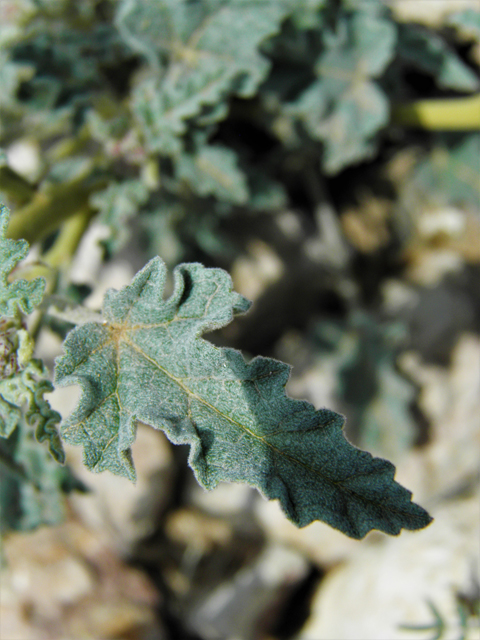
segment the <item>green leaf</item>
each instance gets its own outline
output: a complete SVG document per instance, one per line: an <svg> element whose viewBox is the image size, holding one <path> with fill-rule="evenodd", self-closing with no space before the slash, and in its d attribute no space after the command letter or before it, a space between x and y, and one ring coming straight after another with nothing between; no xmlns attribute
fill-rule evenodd
<svg viewBox="0 0 480 640"><path fill-rule="evenodd" d="M4 206L0 204L0 316L15 317L19 307L25 313L31 313L35 307L41 302L45 285L45 278L39 277L29 282L24 279L20 279L11 283L7 280L12 269L28 254L28 243L24 240L13 240L4 238L8 226L9 212Z"/></svg>
<svg viewBox="0 0 480 640"><path fill-rule="evenodd" d="M174 291L169 299L163 299L167 267L156 257L138 273L131 284L119 291L109 290L104 298L104 323L90 323L73 329L64 343L65 354L56 361L56 385L80 384L83 393L76 409L62 426L63 437L70 443L84 446L84 461L89 470L107 470L135 479L130 447L134 441L137 420L163 430L173 442L190 444L189 462L202 486L213 489L220 481L245 482L257 487L267 498L278 498L287 516L300 527L320 519L355 538L361 538L373 528L397 535L402 528L417 529L426 526L432 518L419 506L411 502L411 493L394 481L394 465L351 446L342 433L343 417L327 409L316 410L311 404L287 398L285 391L290 366L261 356L246 364L238 350L217 348L200 337L203 333L228 324L237 313L246 312L250 303L233 291L230 276L221 269L208 269L197 263L181 265L174 270Z"/></svg>
<svg viewBox="0 0 480 640"><path fill-rule="evenodd" d="M315 66L315 70L318 77L300 97L289 111L302 120L310 134L315 138L324 142L325 148L323 166L330 173L336 173L346 166L372 154L374 148L371 141L372 136L388 121L389 109L386 97L372 79L380 76L393 56L396 39L396 29L390 21L374 14L362 11L342 18L335 34L327 34L325 38L326 50L320 56Z"/></svg>
<svg viewBox="0 0 480 640"><path fill-rule="evenodd" d="M219 107L232 93L244 97L252 97L268 73L271 64L259 51L261 43L279 31L281 22L288 14L294 4L288 0L259 0L252 2L245 0L231 0L227 2L198 2L193 5L185 1L157 0L154 4L148 0L124 0L118 5L117 24L121 34L130 45L147 55L154 70L153 76L139 83L132 95L134 112L144 133L146 143L150 149L168 154L180 153L182 146L178 138L186 131L188 118L201 117L204 108L215 106L216 119L225 117L226 111ZM163 69L161 77L157 70L161 65Z"/></svg>
<svg viewBox="0 0 480 640"><path fill-rule="evenodd" d="M46 448L38 445L35 439L33 429L22 420L11 436L7 439L0 438L0 537L6 530L29 530L44 524L53 525L62 521L65 514L65 493L73 489L85 490L85 487L77 481L67 467L59 465L51 456Z"/></svg>
<svg viewBox="0 0 480 640"><path fill-rule="evenodd" d="M91 205L100 211L99 221L109 227L110 236L104 241L110 251L114 253L124 246L129 236L128 221L138 213L142 205L148 201L149 192L143 181L134 179L121 182L111 182L107 188L92 195L90 199Z"/></svg>
<svg viewBox="0 0 480 640"><path fill-rule="evenodd" d="M235 204L245 204L249 196L248 188L245 176L239 168L237 154L231 149L218 145L204 145L195 155L184 153L176 159L176 170L177 178L187 183L194 193L204 197L211 195L221 200Z"/></svg>
<svg viewBox="0 0 480 640"><path fill-rule="evenodd" d="M478 161L480 150L480 134L471 134L460 138L446 136L438 138L438 143L427 157L423 159L414 167L412 175L406 186L406 195L410 199L410 205L415 208L429 206L442 207L454 205L465 206L477 212L480 195L480 182L478 178Z"/></svg>
<svg viewBox="0 0 480 640"><path fill-rule="evenodd" d="M480 10L477 10L470 8L463 11L449 15L446 20L447 24L456 28L463 37L474 40L476 42L480 42Z"/></svg>
<svg viewBox="0 0 480 640"><path fill-rule="evenodd" d="M409 25L399 29L399 40L398 47L399 55L427 73L435 77L439 87L461 91L474 91L479 88L480 83L476 75L447 44L440 36L425 29L413 27Z"/></svg>

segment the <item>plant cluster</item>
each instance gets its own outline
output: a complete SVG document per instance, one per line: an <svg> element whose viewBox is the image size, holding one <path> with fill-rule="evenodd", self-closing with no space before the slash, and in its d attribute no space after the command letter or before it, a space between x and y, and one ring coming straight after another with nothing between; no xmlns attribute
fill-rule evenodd
<svg viewBox="0 0 480 640"><path fill-rule="evenodd" d="M71 326L55 371L55 385L80 384L83 393L76 411L60 425L61 438L84 447L86 467L95 471L108 470L135 479L131 450L138 420L165 431L172 442L190 444L189 461L200 483L209 489L222 480L247 482L259 488L266 497L279 499L287 516L301 527L318 518L358 539L374 528L390 533L424 527L431 518L394 479L393 464L352 447L342 433L344 419L337 413L286 397L289 366L270 358L244 359L235 349L215 347L200 335L223 327L250 306L234 289L226 271L245 248L245 228L273 224L288 210L301 211L306 227L323 226L321 258L314 280L326 277L344 312L339 331L369 326L353 313L368 300L370 283L364 286L355 273L355 258L395 247L412 251L417 237L412 211L419 206L475 207L479 194L474 165L480 137L467 130L475 127L480 80L475 62L453 45L464 37L467 54L480 39L479 12L454 13L445 32L397 21L384 2L354 0L90 0L6 0L0 9L0 145L0 194L13 213L1 212L1 330L0 437L1 509L6 526L27 527L54 521L61 510L60 494L76 482L33 438L49 441L52 457L64 461L57 426L61 419L43 396L52 389L44 364L32 357L35 339L44 325L64 336ZM412 121L432 130L459 109L467 110L457 134L425 134L424 145L395 184L397 206L380 218L356 212L341 218L346 237L338 236L338 217L319 214L355 165L387 161L399 149L399 131ZM83 322L78 307L87 291L69 278L69 266L82 238L93 223L104 225L103 248L105 262L136 241L146 264L129 286L106 294L102 312ZM30 170L16 171L10 165L23 147L35 159ZM183 260L199 260L175 267L173 293L165 299L166 268ZM35 262L22 270L15 267L27 252L25 240L36 246ZM249 329L250 338L237 345L251 350L262 330ZM377 357L394 380L393 355ZM428 95L418 94L411 76L424 81ZM403 104L419 98L437 98L433 116L431 103ZM52 302L63 307L60 321L52 312ZM36 308L38 312L28 326L24 317ZM451 93L462 94L457 104ZM404 404L412 399L407 389Z"/></svg>

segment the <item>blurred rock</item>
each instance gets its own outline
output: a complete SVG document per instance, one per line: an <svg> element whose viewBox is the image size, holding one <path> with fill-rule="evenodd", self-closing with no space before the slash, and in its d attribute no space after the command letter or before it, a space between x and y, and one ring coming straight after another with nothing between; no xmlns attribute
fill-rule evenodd
<svg viewBox="0 0 480 640"><path fill-rule="evenodd" d="M355 541L324 523L320 522L315 522L301 529L297 527L287 519L280 506L278 501L267 501L259 496L256 504L255 515L269 539L274 543L285 545L301 553L313 563L322 568L327 568L347 558L354 553L363 542Z"/></svg>
<svg viewBox="0 0 480 640"><path fill-rule="evenodd" d="M92 493L82 494L74 493L71 497L72 507L85 523L94 530L103 531L118 551L122 554L128 554L135 544L153 532L160 516L170 497L173 479L173 463L170 445L163 434L145 425L140 424L137 431L137 438L132 448L137 474L137 480L135 484L126 479L107 472L96 474L89 471L83 466L81 448L67 445L67 460L77 477L90 489Z"/></svg>
<svg viewBox="0 0 480 640"><path fill-rule="evenodd" d="M195 480L190 484L189 494L186 500L193 505L212 515L229 518L239 517L250 509L255 499L256 490L246 484L228 483L221 483L212 490L208 491L204 490Z"/></svg>
<svg viewBox="0 0 480 640"><path fill-rule="evenodd" d="M39 529L32 533L12 533L7 536L4 543L5 564L0 577L0 637L4 640L56 640L88 638L102 639L163 640L165 636L154 614L154 609L158 604L158 595L145 575L123 563L103 540L73 518L60 526Z"/></svg>
<svg viewBox="0 0 480 640"><path fill-rule="evenodd" d="M282 261L274 251L265 243L258 239L253 239L248 243L247 250L247 254L237 259L234 264L232 270L232 277L234 284L234 288L248 299L253 301L259 297L268 286L275 282L282 276L284 269Z"/></svg>
<svg viewBox="0 0 480 640"><path fill-rule="evenodd" d="M286 591L305 577L308 571L308 563L295 551L279 545L272 545L267 547L253 564L248 565L236 574L232 580L221 585L189 612L187 624L190 628L207 640L250 640L261 636L260 631L271 610L279 605Z"/></svg>
<svg viewBox="0 0 480 640"><path fill-rule="evenodd" d="M433 510L434 522L424 530L415 533L405 532L398 538L383 538L379 544L367 544L358 549L348 562L332 570L321 583L313 603L311 616L297 640L416 640L420 633L400 629L401 625L427 625L433 617L426 602L432 601L448 623L447 634L441 639L450 640L460 637L455 592L468 589L473 571L478 571L479 564L478 525L480 514L480 491L472 497L456 502L449 502ZM470 640L480 636L471 634Z"/></svg>
<svg viewBox="0 0 480 640"><path fill-rule="evenodd" d="M417 22L432 27L437 28L442 26L447 16L452 13L462 11L471 8L478 11L478 0L388 0L388 5L392 8L395 18L404 22Z"/></svg>
<svg viewBox="0 0 480 640"><path fill-rule="evenodd" d="M415 353L406 353L401 360L401 366L420 387L419 406L429 422L429 444L419 451L413 451L402 463L398 471L411 477L416 476L416 482L423 496L437 498L453 494L462 488L478 481L478 470L480 466L480 338L471 334L464 334L459 339L453 351L450 369L424 364Z"/></svg>

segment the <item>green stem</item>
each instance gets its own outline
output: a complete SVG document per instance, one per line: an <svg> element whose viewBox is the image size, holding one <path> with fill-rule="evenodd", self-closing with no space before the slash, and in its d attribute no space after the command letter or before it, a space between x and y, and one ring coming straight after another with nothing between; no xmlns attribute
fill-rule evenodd
<svg viewBox="0 0 480 640"><path fill-rule="evenodd" d="M417 127L429 130L467 131L480 129L480 94L462 98L423 100L394 107L392 113L392 122L399 125Z"/></svg>
<svg viewBox="0 0 480 640"><path fill-rule="evenodd" d="M7 236L13 239L23 238L31 244L44 238L57 229L61 223L79 211L84 210L88 205L89 197L94 191L106 186L107 180L103 178L97 180L88 185L87 182L88 178L82 176L69 182L53 186L46 190L38 191L29 204L18 210L11 216Z"/></svg>
<svg viewBox="0 0 480 640"><path fill-rule="evenodd" d="M43 255L42 260L52 267L58 268L64 266L70 262L74 255L84 234L88 227L92 218L96 212L91 208L87 206L78 211L64 223L52 247Z"/></svg>
<svg viewBox="0 0 480 640"><path fill-rule="evenodd" d="M46 283L45 296L53 294L57 286L58 281L59 269L64 268L70 263L91 220L96 211L86 205L82 210L78 211L69 219L64 223L53 245L41 258L45 268L52 267L46 278ZM30 319L29 330L31 336L36 339L40 330L44 316L44 311L37 309ZM44 275L42 272L37 275Z"/></svg>
<svg viewBox="0 0 480 640"><path fill-rule="evenodd" d="M0 190L5 192L10 197L20 204L24 204L32 198L35 192L34 187L21 176L5 164L0 167Z"/></svg>

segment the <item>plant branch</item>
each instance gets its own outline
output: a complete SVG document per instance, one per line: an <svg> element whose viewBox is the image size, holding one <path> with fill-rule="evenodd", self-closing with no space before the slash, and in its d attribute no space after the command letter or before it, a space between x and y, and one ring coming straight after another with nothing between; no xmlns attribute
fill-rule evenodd
<svg viewBox="0 0 480 640"><path fill-rule="evenodd" d="M88 184L88 178L82 176L71 181L61 184L57 184L45 190L37 192L30 203L22 208L12 215L8 229L7 236L13 239L23 238L31 244L42 239L58 228L62 222L88 206L89 197L94 191L106 186L107 182L105 178L97 179Z"/></svg>
<svg viewBox="0 0 480 640"><path fill-rule="evenodd" d="M462 131L478 130L480 126L480 94L462 98L424 100L394 107L392 114L392 123L400 125L418 127L429 130L439 130Z"/></svg>
<svg viewBox="0 0 480 640"><path fill-rule="evenodd" d="M34 196L35 190L31 184L7 165L0 166L0 190L4 191L9 196L15 200L20 204L24 204L30 200Z"/></svg>

